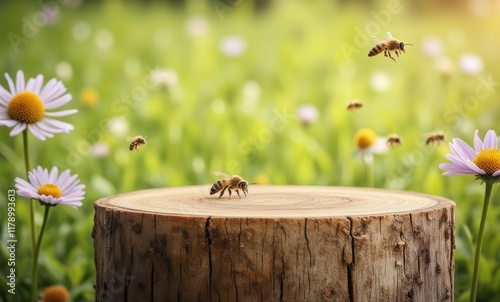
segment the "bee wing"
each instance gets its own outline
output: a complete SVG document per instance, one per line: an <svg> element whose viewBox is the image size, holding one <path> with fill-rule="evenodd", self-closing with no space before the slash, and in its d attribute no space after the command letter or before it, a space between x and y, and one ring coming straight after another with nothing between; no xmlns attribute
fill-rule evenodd
<svg viewBox="0 0 500 302"><path fill-rule="evenodd" d="M385 39L380 38L375 36L371 36L371 39L378 42L387 42L387 40Z"/></svg>
<svg viewBox="0 0 500 302"><path fill-rule="evenodd" d="M216 171L212 173L214 174L214 175L220 178L226 178L231 177L231 176L223 172L217 171Z"/></svg>
<svg viewBox="0 0 500 302"><path fill-rule="evenodd" d="M145 142L146 137L143 137L139 135L135 136L132 136L134 137L128 136L127 135L126 139L131 142L132 141L137 140L135 139L139 139L142 138Z"/></svg>
<svg viewBox="0 0 500 302"><path fill-rule="evenodd" d="M387 31L386 34L388 38L388 40L393 39L394 39L394 38L391 33L392 32Z"/></svg>

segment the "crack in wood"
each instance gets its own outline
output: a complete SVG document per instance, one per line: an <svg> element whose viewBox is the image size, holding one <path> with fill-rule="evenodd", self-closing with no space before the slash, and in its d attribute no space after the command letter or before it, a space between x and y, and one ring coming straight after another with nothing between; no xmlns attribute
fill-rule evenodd
<svg viewBox="0 0 500 302"><path fill-rule="evenodd" d="M210 287L209 296L209 301L213 300L212 299L211 293L212 289L212 274L213 270L212 263L211 246L212 242L210 232L210 226L211 216L208 216L205 222L205 235L206 243L208 250L209 273L209 289Z"/></svg>

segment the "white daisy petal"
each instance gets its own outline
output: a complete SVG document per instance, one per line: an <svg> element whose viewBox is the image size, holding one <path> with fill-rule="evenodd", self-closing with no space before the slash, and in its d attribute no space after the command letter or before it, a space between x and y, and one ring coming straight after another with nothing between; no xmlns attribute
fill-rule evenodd
<svg viewBox="0 0 500 302"><path fill-rule="evenodd" d="M70 101L71 101L72 97L70 94L66 94L62 96L50 101L47 101L45 104L45 109L52 109L60 107L66 104Z"/></svg>
<svg viewBox="0 0 500 302"><path fill-rule="evenodd" d="M33 135L38 139L42 141L45 141L47 137L53 137L53 135L42 130L37 125L39 124L30 124L29 123L28 128Z"/></svg>
<svg viewBox="0 0 500 302"><path fill-rule="evenodd" d="M0 105L5 105L3 106L7 107L9 103L12 98L13 97L11 93L6 90L1 86L0 87Z"/></svg>
<svg viewBox="0 0 500 302"><path fill-rule="evenodd" d="M58 171L57 167L53 167L50 172L49 177L49 183L55 184L57 183L58 175Z"/></svg>
<svg viewBox="0 0 500 302"><path fill-rule="evenodd" d="M74 175L68 178L68 176L65 181L61 183L61 190L65 190L71 187L76 180L77 182L77 175Z"/></svg>
<svg viewBox="0 0 500 302"><path fill-rule="evenodd" d="M18 93L25 90L25 85L24 74L20 69L17 73L16 80L16 90Z"/></svg>
<svg viewBox="0 0 500 302"><path fill-rule="evenodd" d="M15 181L16 183L15 187L18 189L22 188L25 189L34 189L33 185L25 180L21 178L17 177L16 177Z"/></svg>
<svg viewBox="0 0 500 302"><path fill-rule="evenodd" d="M12 137L17 135L26 129L26 124L24 123L19 123L15 125L9 134Z"/></svg>
<svg viewBox="0 0 500 302"><path fill-rule="evenodd" d="M60 128L62 130L67 133L73 130L74 129L73 125L53 119L46 118L42 121L52 126Z"/></svg>
<svg viewBox="0 0 500 302"><path fill-rule="evenodd" d="M58 128L52 127L41 121L36 125L37 131L42 131L44 134L44 136L48 136L53 137L52 133L60 133L64 132L64 131Z"/></svg>
<svg viewBox="0 0 500 302"><path fill-rule="evenodd" d="M65 110L57 112L45 112L45 115L48 116L55 117L59 117L71 115L76 113L79 111L76 109L72 109L68 110Z"/></svg>
<svg viewBox="0 0 500 302"><path fill-rule="evenodd" d="M45 101L50 94L53 93L53 89L57 81L57 80L53 78L46 83L45 87L42 88L39 95L41 99Z"/></svg>
<svg viewBox="0 0 500 302"><path fill-rule="evenodd" d="M63 94L66 90L62 82L56 80L56 81L53 85L50 90L47 90L45 96L44 94L43 99L45 103L49 103Z"/></svg>
<svg viewBox="0 0 500 302"><path fill-rule="evenodd" d="M17 93L15 88L14 83L12 79L8 73L5 73L5 76L7 80L10 90L12 94L12 95L16 95Z"/></svg>
<svg viewBox="0 0 500 302"><path fill-rule="evenodd" d="M36 82L37 81L33 78L31 78L27 81L24 91L28 91L33 92L34 89L33 89Z"/></svg>
<svg viewBox="0 0 500 302"><path fill-rule="evenodd" d="M44 79L43 75L39 74L35 79L32 92L36 93L36 94L40 95L40 91L43 83L43 79Z"/></svg>
<svg viewBox="0 0 500 302"><path fill-rule="evenodd" d="M0 120L0 125L6 126L9 127L13 127L19 123L18 121L12 120Z"/></svg>

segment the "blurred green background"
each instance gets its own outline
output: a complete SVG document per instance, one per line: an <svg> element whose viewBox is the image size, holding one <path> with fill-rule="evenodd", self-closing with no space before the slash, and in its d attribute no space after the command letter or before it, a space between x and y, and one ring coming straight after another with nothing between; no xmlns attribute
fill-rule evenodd
<svg viewBox="0 0 500 302"><path fill-rule="evenodd" d="M438 167L448 150L447 144L425 145L426 135L438 130L445 132L447 141L458 136L471 144L475 128L482 137L489 128L499 131L500 105L498 92L500 7L498 1L247 1L97 1L0 1L0 71L13 76L21 68L29 78L43 73L46 80L55 77L64 82L74 99L62 109L78 108L78 114L60 119L74 125L76 130L41 142L29 134L31 165L58 166L60 171L70 168L87 187L83 206L78 209L60 206L51 211L40 258L40 289L55 283L65 284L75 301L92 301L95 276L92 233L95 200L109 195L147 188L205 184L208 190L214 179L210 174L218 170L240 175L252 182L273 184L348 186L367 186L364 163L353 155L356 150L354 135L361 128L371 128L381 136L397 132L404 144L375 157L375 186L444 196L456 201L456 263L455 296L457 301L466 301L472 272L472 256L485 188L471 176L443 177ZM6 243L1 246L0 297L5 301L26 301L30 284L31 260L28 201L18 197L16 206L17 266L17 295L6 295L7 256ZM487 301L500 296L500 196L495 186L486 229L481 266L478 301ZM13 189L15 177L25 177L22 136L9 137L10 128L0 127L1 210L0 225L2 243L7 239L6 210L7 189ZM395 63L382 55L366 57L375 44L368 36L375 35L384 38L387 30L406 43L413 43ZM138 153L129 151L126 136L145 135L149 144ZM347 101L360 99L365 107L353 112L346 110ZM314 106L309 118L304 105ZM38 207L37 222L41 224L42 210ZM7 88L7 81L2 76L0 84Z"/></svg>

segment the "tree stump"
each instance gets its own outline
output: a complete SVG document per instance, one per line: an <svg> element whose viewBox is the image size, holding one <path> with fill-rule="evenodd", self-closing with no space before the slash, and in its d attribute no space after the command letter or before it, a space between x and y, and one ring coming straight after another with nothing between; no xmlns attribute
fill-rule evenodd
<svg viewBox="0 0 500 302"><path fill-rule="evenodd" d="M253 185L247 198L208 196L210 186L198 186L144 190L103 198L95 203L95 223L93 232L96 270L96 301L388 301L454 301L454 203L444 198L417 193L365 188L304 186L263 186Z"/></svg>

